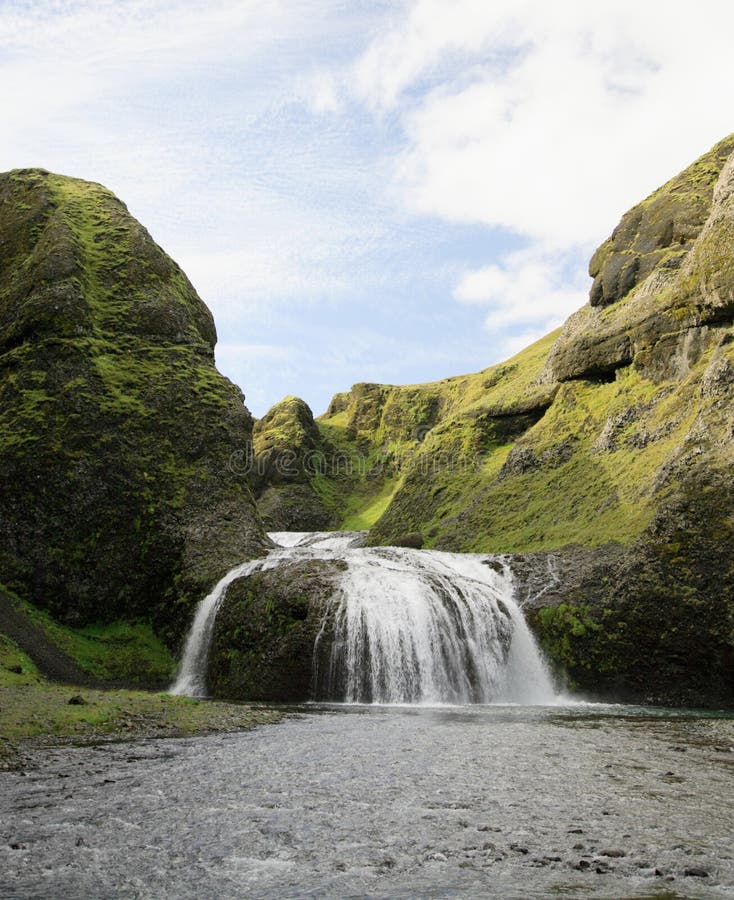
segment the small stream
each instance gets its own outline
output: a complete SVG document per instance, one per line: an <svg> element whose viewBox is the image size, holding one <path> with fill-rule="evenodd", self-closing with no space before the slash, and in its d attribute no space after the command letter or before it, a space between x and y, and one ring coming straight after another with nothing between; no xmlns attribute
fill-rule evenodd
<svg viewBox="0 0 734 900"><path fill-rule="evenodd" d="M410 707L306 705L283 723L233 735L52 750L38 756L39 769L0 775L0 895L4 898L257 898L345 897L649 898L721 898L734 896L734 719L729 716L590 705L559 707L504 706Z"/></svg>

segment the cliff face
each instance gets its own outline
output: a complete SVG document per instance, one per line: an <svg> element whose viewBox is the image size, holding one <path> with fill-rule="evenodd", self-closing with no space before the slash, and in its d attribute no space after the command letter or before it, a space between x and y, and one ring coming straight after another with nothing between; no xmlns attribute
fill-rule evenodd
<svg viewBox="0 0 734 900"><path fill-rule="evenodd" d="M730 137L625 215L611 237L597 250L590 264L590 275L595 276L589 304L569 319L548 360L547 378L563 382L574 378L611 377L615 371L630 365L653 382L680 378L710 344L709 329L729 326L734 316L734 262L732 257L734 166L734 137Z"/></svg>
<svg viewBox="0 0 734 900"><path fill-rule="evenodd" d="M535 628L548 651L577 687L607 696L713 705L734 703L734 500L730 481L734 458L734 137L730 137L625 215L592 259L590 302L557 331L505 363L477 374L411 387L360 385L335 397L318 427L365 475L349 483L341 515L357 497L364 519L347 527L371 527L370 543L401 543L407 538L440 549L510 554Z"/></svg>
<svg viewBox="0 0 734 900"><path fill-rule="evenodd" d="M335 516L319 492L319 476L328 452L323 438L306 403L298 398L289 396L276 405L261 419L256 422L253 430L252 483L259 510L266 528L271 531L297 530L308 531L326 530L336 524Z"/></svg>
<svg viewBox="0 0 734 900"><path fill-rule="evenodd" d="M252 498L236 462L251 436L252 421L240 391L217 372L212 358L216 335L212 317L180 269L110 192L98 185L33 170L18 170L0 176L0 519L0 567L3 583L68 623L138 617L152 620L172 645L185 633L192 607L233 563L262 551L265 540Z"/></svg>

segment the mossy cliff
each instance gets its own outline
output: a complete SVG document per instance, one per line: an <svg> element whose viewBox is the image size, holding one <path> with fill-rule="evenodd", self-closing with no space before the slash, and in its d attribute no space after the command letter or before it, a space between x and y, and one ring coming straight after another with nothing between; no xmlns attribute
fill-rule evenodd
<svg viewBox="0 0 734 900"><path fill-rule="evenodd" d="M329 501L328 484L340 484L330 506L345 528L369 527L371 544L409 543L449 550L512 554L521 593L532 611L531 620L548 651L566 669L577 687L610 696L705 704L734 704L734 497L730 483L734 453L734 139L732 135L629 212L592 258L590 302L559 329L503 364L472 375L407 388L363 383L334 398L326 414L317 420L323 439L339 453L329 481L318 488Z"/></svg>
<svg viewBox="0 0 734 900"><path fill-rule="evenodd" d="M298 398L289 396L276 405L261 419L256 422L253 431L253 453L249 464L254 493L265 527L272 531L289 530L314 531L328 529L336 524L335 515L318 493L318 482L324 459L328 458L330 452L307 404Z"/></svg>
<svg viewBox="0 0 734 900"><path fill-rule="evenodd" d="M17 170L0 176L0 470L0 569L5 584L24 599L48 610L57 620L77 626L120 619L150 621L172 647L184 636L194 605L233 563L262 552L266 540L249 490L235 462L251 438L252 421L240 391L215 370L213 355L216 334L211 315L179 267L161 250L120 201L102 186L35 170Z"/></svg>
<svg viewBox="0 0 734 900"><path fill-rule="evenodd" d="M419 534L426 545L461 550L481 549L472 542L487 540L486 528L483 534L462 534L458 542L441 533L449 519L469 507L480 488L501 468L510 447L538 423L552 404L558 387L537 381L554 336L549 336L508 362L473 375L461 376L429 384L400 387L362 384L334 398L326 414L318 420L321 430L351 463L353 493L342 500L347 516L346 528L371 527L371 543L403 543Z"/></svg>

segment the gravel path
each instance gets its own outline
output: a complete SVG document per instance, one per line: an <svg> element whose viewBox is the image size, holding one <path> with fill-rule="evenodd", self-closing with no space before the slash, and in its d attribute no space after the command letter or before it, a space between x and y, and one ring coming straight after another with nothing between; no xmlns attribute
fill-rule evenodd
<svg viewBox="0 0 734 900"><path fill-rule="evenodd" d="M0 588L0 632L10 638L31 658L42 674L51 680L67 684L85 685L94 683L92 679L77 666L66 654L50 641L23 611L14 604L10 596Z"/></svg>

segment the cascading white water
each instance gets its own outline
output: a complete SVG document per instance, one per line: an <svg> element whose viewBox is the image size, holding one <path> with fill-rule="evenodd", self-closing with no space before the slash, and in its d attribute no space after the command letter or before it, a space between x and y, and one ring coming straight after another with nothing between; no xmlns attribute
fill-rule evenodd
<svg viewBox="0 0 734 900"><path fill-rule="evenodd" d="M209 651L212 639L216 614L230 583L237 578L252 573L261 563L260 559L237 566L220 580L210 594L203 599L198 607L185 645L184 652L176 680L169 690L170 694L196 697L207 697L206 673Z"/></svg>
<svg viewBox="0 0 734 900"><path fill-rule="evenodd" d="M247 563L229 572L199 607L187 643L180 673L171 692L201 696L206 692L206 665L216 614L230 582L241 576L302 559L340 559L347 565L324 615L314 649L314 699L382 703L503 703L550 704L556 699L552 683L534 640L514 599L511 573L504 566L486 556L391 548L362 548L363 533L306 533L284 532L269 535L278 546L266 559Z"/></svg>
<svg viewBox="0 0 734 900"><path fill-rule="evenodd" d="M348 566L331 613L331 647L325 658L315 648L316 688L330 696L350 702L456 704L511 702L538 704L553 702L555 696L549 675L521 613L514 601L511 576L505 567L491 568L486 557L392 548L350 550L345 556ZM321 640L328 629L322 627Z"/></svg>

